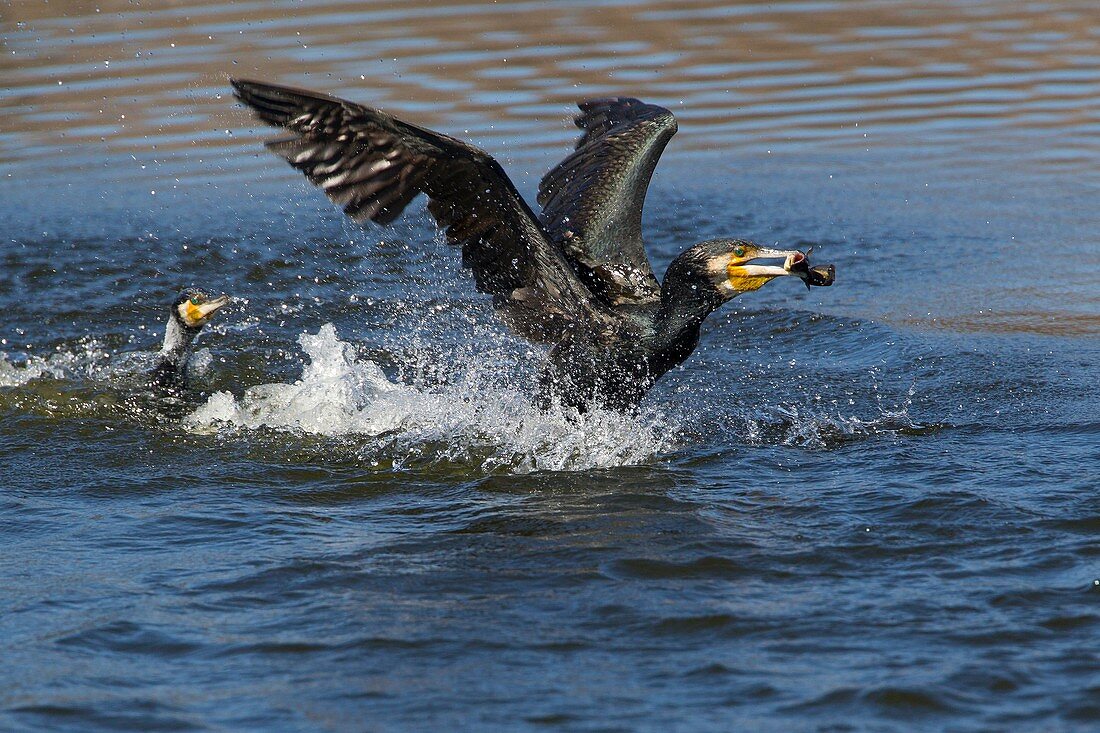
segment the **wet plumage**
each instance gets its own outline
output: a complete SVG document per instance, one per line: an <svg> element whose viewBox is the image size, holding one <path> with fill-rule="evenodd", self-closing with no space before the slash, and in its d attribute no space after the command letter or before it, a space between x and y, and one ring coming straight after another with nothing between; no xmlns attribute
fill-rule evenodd
<svg viewBox="0 0 1100 733"><path fill-rule="evenodd" d="M660 376L684 361L697 345L702 320L723 303L778 276L796 275L809 284L831 284L820 268L808 269L802 252L767 250L740 239L711 240L690 248L673 261L660 283L652 271L641 236L641 213L646 191L658 158L678 127L669 110L629 98L582 101L576 124L584 131L573 153L543 178L538 195L542 216L536 216L492 156L461 140L404 122L378 110L327 95L252 81L232 80L236 95L264 122L288 130L290 136L266 142L356 220L388 224L421 192L428 197L428 208L450 243L461 248L463 265L472 271L478 290L491 295L497 311L514 330L533 341L552 345L541 383L541 399L584 409L594 405L623 409L633 408ZM784 258L784 267L748 264L757 258Z"/></svg>

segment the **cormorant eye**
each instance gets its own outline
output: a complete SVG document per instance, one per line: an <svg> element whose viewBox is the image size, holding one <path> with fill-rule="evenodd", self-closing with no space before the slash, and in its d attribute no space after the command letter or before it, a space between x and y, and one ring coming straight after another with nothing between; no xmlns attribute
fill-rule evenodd
<svg viewBox="0 0 1100 733"><path fill-rule="evenodd" d="M742 246L737 246L733 251L736 257L743 257L745 254L745 250Z"/></svg>
<svg viewBox="0 0 1100 733"><path fill-rule="evenodd" d="M190 302L191 304L196 306L200 305L201 301L201 297L197 295L195 295L190 298Z"/></svg>

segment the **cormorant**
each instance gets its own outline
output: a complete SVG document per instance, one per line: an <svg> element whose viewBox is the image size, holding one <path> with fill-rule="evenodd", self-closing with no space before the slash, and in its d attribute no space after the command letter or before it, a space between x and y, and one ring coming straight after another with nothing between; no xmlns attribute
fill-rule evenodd
<svg viewBox="0 0 1100 733"><path fill-rule="evenodd" d="M151 387L156 394L169 396L177 394L186 388L186 367L192 351L194 341L201 331L212 319L216 311L231 301L225 294L212 299L201 291L193 288L187 288L182 291L171 305L162 348L158 355L158 361L150 376Z"/></svg>
<svg viewBox="0 0 1100 733"><path fill-rule="evenodd" d="M381 111L324 94L259 82L233 79L234 94L264 122L288 130L291 136L269 141L265 145L303 173L356 221L393 222L420 192L428 196L428 209L451 243L462 248L462 265L472 270L478 290L491 295L497 311L516 332L533 341L552 345L540 388L543 404L556 400L582 411L593 405L622 410L632 409L660 376L681 363L695 350L703 320L723 303L781 276L796 275L808 285L831 285L833 266L810 268L803 252L767 249L742 239L715 239L695 245L674 259L660 283L651 269L641 238L641 213L648 183L661 153L678 126L669 110L628 97L582 101L575 124L584 131L574 151L542 179L538 193L542 216L535 215L493 157L461 140L407 123ZM782 266L755 263L761 259L783 259Z"/></svg>

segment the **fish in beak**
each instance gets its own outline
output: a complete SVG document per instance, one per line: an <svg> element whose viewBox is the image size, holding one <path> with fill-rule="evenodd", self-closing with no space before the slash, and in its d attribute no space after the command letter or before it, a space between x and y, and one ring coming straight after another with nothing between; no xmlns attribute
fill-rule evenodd
<svg viewBox="0 0 1100 733"><path fill-rule="evenodd" d="M812 246L804 255L798 251L794 257L788 258L784 265L788 272L802 279L808 290L813 286L831 286L835 279L835 266L831 264L820 266L809 266L808 256L813 252Z"/></svg>

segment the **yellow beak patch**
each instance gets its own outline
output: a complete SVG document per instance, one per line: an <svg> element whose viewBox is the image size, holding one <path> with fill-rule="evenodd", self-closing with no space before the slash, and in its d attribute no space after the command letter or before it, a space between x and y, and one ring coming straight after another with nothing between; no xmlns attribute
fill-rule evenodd
<svg viewBox="0 0 1100 733"><path fill-rule="evenodd" d="M740 293L754 291L760 288L775 277L769 275L749 274L743 266L731 262L727 267L727 276L730 287L736 292Z"/></svg>
<svg viewBox="0 0 1100 733"><path fill-rule="evenodd" d="M186 302L186 320L191 326L201 321L206 317L202 310L202 309L189 301Z"/></svg>

